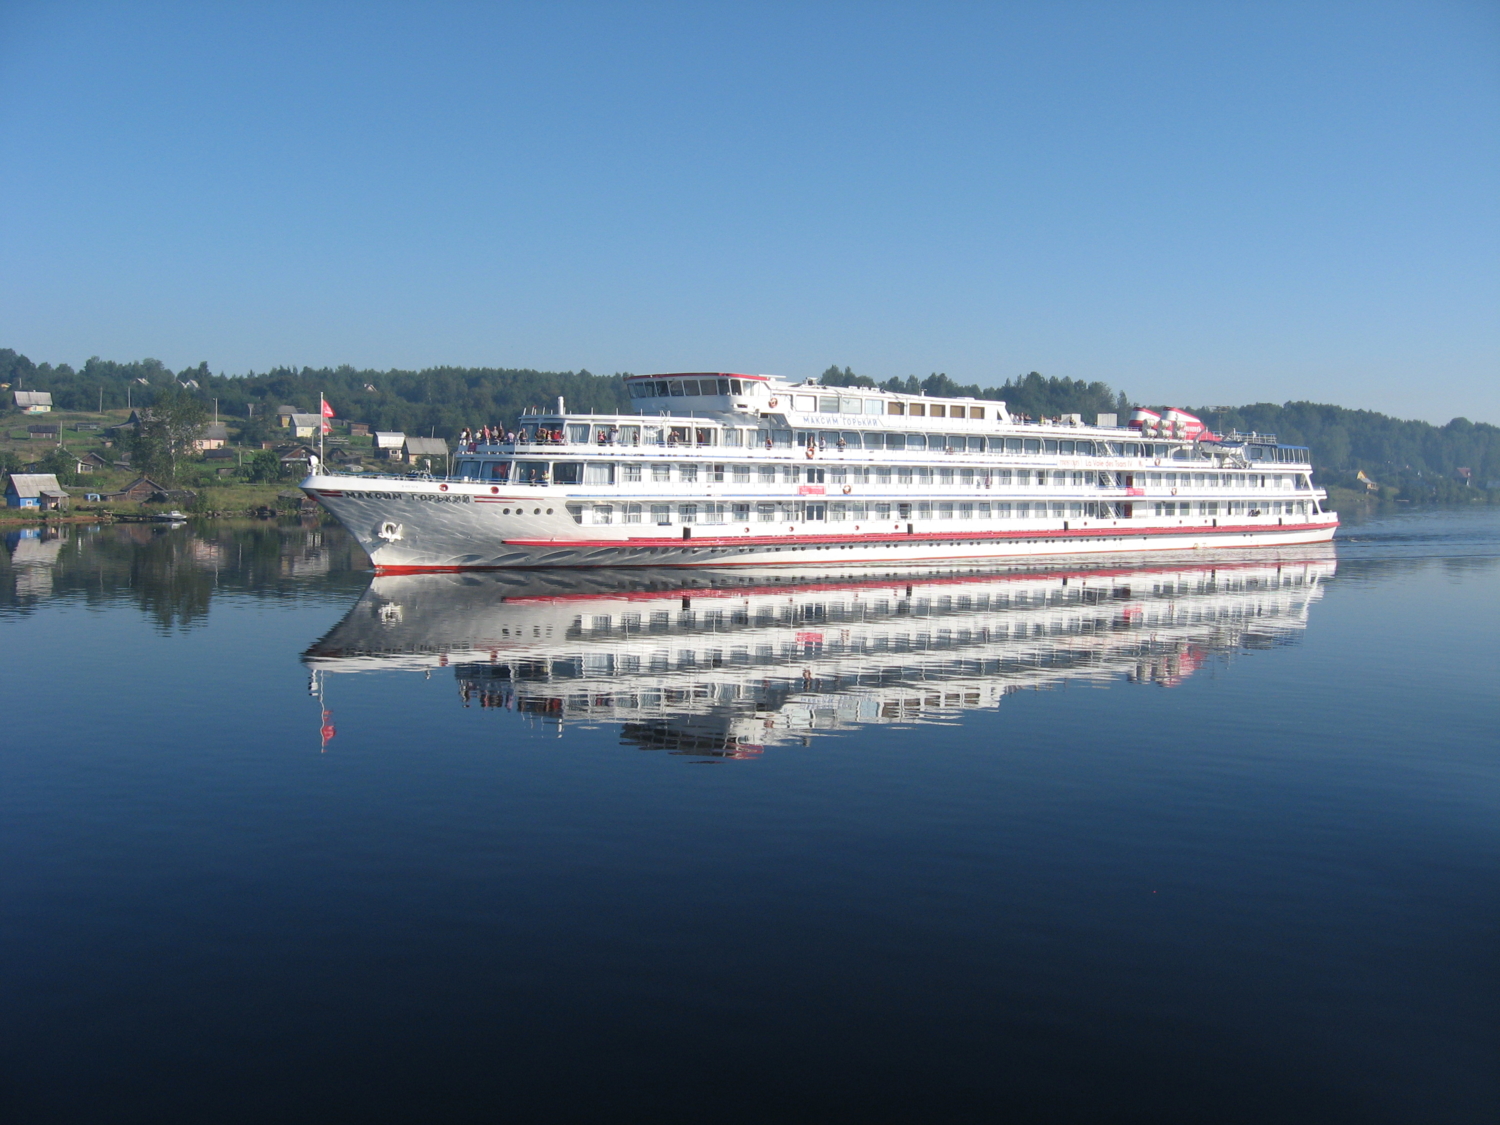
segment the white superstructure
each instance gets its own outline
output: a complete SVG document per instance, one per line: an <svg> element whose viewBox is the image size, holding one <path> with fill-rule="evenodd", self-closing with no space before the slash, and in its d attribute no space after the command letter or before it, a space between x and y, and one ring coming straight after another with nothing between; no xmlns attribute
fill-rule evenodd
<svg viewBox="0 0 1500 1125"><path fill-rule="evenodd" d="M790 383L769 377L713 373L630 377L626 381L638 414L582 415L558 411L524 415L512 440L461 447L445 479L315 473L302 484L356 536L382 574L417 570L539 566L782 565L972 559L1297 544L1330 540L1338 523L1311 479L1308 451L1262 435L1212 435L1191 414L1139 411L1128 427L1084 425L1078 415L1038 421L1011 416L1002 402Z"/></svg>

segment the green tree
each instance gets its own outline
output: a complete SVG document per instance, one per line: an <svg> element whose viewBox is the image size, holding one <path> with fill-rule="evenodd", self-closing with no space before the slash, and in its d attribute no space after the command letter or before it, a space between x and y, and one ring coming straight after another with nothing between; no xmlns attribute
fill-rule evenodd
<svg viewBox="0 0 1500 1125"><path fill-rule="evenodd" d="M246 479L253 482L274 482L283 476L283 467L278 456L274 451L263 450L255 453L246 467Z"/></svg>
<svg viewBox="0 0 1500 1125"><path fill-rule="evenodd" d="M73 485L79 483L76 458L59 444L51 450L38 464L41 472L54 474L61 485Z"/></svg>
<svg viewBox="0 0 1500 1125"><path fill-rule="evenodd" d="M175 482L184 460L192 450L192 444L201 434L208 420L207 408L197 396L174 385L158 392L152 407L141 410L131 446L134 465L148 475Z"/></svg>

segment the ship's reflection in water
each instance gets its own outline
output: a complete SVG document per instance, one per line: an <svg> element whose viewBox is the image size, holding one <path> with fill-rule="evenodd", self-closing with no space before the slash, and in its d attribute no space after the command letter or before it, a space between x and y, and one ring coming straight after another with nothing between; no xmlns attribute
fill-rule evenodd
<svg viewBox="0 0 1500 1125"><path fill-rule="evenodd" d="M377 578L344 620L304 655L317 680L329 673L452 669L462 706L510 710L558 724L622 723L624 743L696 756L744 758L776 745L870 724L953 723L967 709L995 707L1014 691L1054 689L1071 681L1102 687L1116 681L1173 686L1213 659L1296 641L1336 564L1330 547L1240 557L1018 569L803 572L681 571L510 572Z"/></svg>

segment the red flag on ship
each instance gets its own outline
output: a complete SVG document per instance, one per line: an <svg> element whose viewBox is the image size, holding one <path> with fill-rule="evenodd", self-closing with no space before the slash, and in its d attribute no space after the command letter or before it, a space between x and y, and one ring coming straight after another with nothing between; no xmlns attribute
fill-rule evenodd
<svg viewBox="0 0 1500 1125"><path fill-rule="evenodd" d="M330 404L320 396L321 408L321 412L323 420L321 423L321 433L326 434L331 433L331 426L327 420L336 416L334 411Z"/></svg>

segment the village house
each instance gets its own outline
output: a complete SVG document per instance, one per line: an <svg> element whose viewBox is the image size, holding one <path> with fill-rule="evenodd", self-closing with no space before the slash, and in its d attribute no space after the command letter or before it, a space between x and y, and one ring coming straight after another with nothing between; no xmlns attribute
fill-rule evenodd
<svg viewBox="0 0 1500 1125"><path fill-rule="evenodd" d="M403 458L408 464L415 465L420 464L430 471L434 461L440 459L446 464L449 452L445 439L411 437L407 437L403 449Z"/></svg>
<svg viewBox="0 0 1500 1125"><path fill-rule="evenodd" d="M397 459L401 457L406 437L403 432L380 432L376 431L374 444L376 456L383 459Z"/></svg>
<svg viewBox="0 0 1500 1125"><path fill-rule="evenodd" d="M224 449L228 442L228 433L226 424L216 422L207 424L198 438L194 440L192 444L194 449L199 452Z"/></svg>
<svg viewBox="0 0 1500 1125"><path fill-rule="evenodd" d="M155 496L168 494L171 490L145 476L141 476L117 492L106 495L106 499L120 501L143 502L149 501Z"/></svg>
<svg viewBox="0 0 1500 1125"><path fill-rule="evenodd" d="M315 455L315 451L305 446L299 445L285 451L280 455L279 461L284 470L306 473L309 469L312 459Z"/></svg>
<svg viewBox="0 0 1500 1125"><path fill-rule="evenodd" d="M13 392L15 405L18 409L27 414L38 414L50 412L53 406L51 393L43 391L32 391L18 390Z"/></svg>
<svg viewBox="0 0 1500 1125"><path fill-rule="evenodd" d="M29 440L48 440L60 442L60 426L56 424L34 424L27 427L27 435Z"/></svg>
<svg viewBox="0 0 1500 1125"><path fill-rule="evenodd" d="M78 460L79 472L90 472L101 469L108 470L116 465L96 451L90 451Z"/></svg>
<svg viewBox="0 0 1500 1125"><path fill-rule="evenodd" d="M369 424L365 423L350 422L348 425L350 436L368 436L370 432Z"/></svg>
<svg viewBox="0 0 1500 1125"><path fill-rule="evenodd" d="M292 436L299 438L316 438L320 432L323 420L319 414L306 414L298 413L290 416L291 420L290 427L293 432Z"/></svg>
<svg viewBox="0 0 1500 1125"><path fill-rule="evenodd" d="M9 475L6 490L6 505L11 508L29 508L43 510L57 510L65 506L69 494L61 488L55 474L14 473Z"/></svg>
<svg viewBox="0 0 1500 1125"><path fill-rule="evenodd" d="M291 421L293 416L299 413L298 409L294 406L284 405L277 408L277 415L278 425L284 428L289 428L292 423Z"/></svg>

